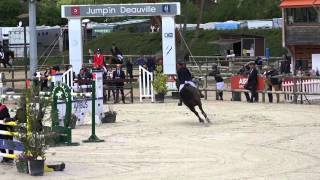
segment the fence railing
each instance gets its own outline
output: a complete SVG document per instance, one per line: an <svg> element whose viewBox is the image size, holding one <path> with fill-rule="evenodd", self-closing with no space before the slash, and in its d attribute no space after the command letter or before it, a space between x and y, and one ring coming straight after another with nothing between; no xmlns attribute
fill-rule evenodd
<svg viewBox="0 0 320 180"><path fill-rule="evenodd" d="M68 70L63 73L62 78L62 82L63 82L69 86L69 87L73 87L74 86L73 79L73 68L69 68ZM71 88L71 91L73 91L73 88Z"/></svg>
<svg viewBox="0 0 320 180"><path fill-rule="evenodd" d="M144 101L143 100L143 98L151 98L151 101L154 102L154 95L152 82L153 80L153 74L146 69L141 66L139 66L139 86L140 98L140 102Z"/></svg>
<svg viewBox="0 0 320 180"><path fill-rule="evenodd" d="M300 101L319 100L320 100L320 96L318 95L310 95L313 94L320 94L320 79L309 79L305 80L300 80L294 81L296 80L290 80L282 82L282 91L287 92L291 92L294 94L287 94L283 97L286 97L284 98L286 102L291 102L295 101L295 92L298 93L304 93L306 94L302 95L301 94Z"/></svg>

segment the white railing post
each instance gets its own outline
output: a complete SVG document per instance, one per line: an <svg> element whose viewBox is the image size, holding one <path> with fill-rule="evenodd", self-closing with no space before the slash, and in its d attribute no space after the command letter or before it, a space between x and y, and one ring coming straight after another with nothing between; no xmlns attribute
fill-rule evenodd
<svg viewBox="0 0 320 180"><path fill-rule="evenodd" d="M142 95L143 97L142 90L143 92L142 87L142 69L140 65L139 67L139 90L140 94L139 92L140 96L140 102L142 102Z"/></svg>
<svg viewBox="0 0 320 180"><path fill-rule="evenodd" d="M142 99L146 97L149 98L151 98L151 101L154 102L154 95L152 82L153 80L153 74L146 69L141 66L139 66L139 84L140 98L140 102L142 102Z"/></svg>
<svg viewBox="0 0 320 180"><path fill-rule="evenodd" d="M152 83L153 79L153 75L151 72L151 102L154 102L154 91Z"/></svg>

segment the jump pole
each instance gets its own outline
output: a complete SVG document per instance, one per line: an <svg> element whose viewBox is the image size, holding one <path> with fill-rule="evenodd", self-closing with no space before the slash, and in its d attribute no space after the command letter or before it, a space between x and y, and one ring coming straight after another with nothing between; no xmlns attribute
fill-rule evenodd
<svg viewBox="0 0 320 180"><path fill-rule="evenodd" d="M91 135L87 140L83 140L84 143L102 142L104 142L104 140L98 138L95 133L95 108L96 92L96 85L95 74L93 74L92 89L92 128Z"/></svg>

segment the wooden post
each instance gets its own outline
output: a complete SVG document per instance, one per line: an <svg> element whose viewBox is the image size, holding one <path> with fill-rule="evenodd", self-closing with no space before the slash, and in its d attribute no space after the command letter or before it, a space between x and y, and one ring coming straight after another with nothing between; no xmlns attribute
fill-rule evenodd
<svg viewBox="0 0 320 180"><path fill-rule="evenodd" d="M12 77L10 78L14 79L14 71L12 67L11 69L11 73ZM12 82L12 86L13 90L15 89L15 85L13 80Z"/></svg>
<svg viewBox="0 0 320 180"><path fill-rule="evenodd" d="M205 100L207 100L207 89L208 85L207 80L207 73L205 76L205 91L204 89L205 93Z"/></svg>
<svg viewBox="0 0 320 180"><path fill-rule="evenodd" d="M131 102L133 105L133 89L132 82L132 78L130 78L130 87L131 89L130 90Z"/></svg>

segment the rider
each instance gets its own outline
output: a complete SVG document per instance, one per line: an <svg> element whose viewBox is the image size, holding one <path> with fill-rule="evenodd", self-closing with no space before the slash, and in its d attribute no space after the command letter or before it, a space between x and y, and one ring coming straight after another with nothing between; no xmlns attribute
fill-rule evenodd
<svg viewBox="0 0 320 180"><path fill-rule="evenodd" d="M179 84L179 92L181 91L185 84L188 84L196 88L197 88L197 87L193 81L192 80L192 75L191 73L186 66L185 63L178 63L178 69L177 74L180 86ZM200 90L199 92L201 97L204 97L201 92Z"/></svg>

